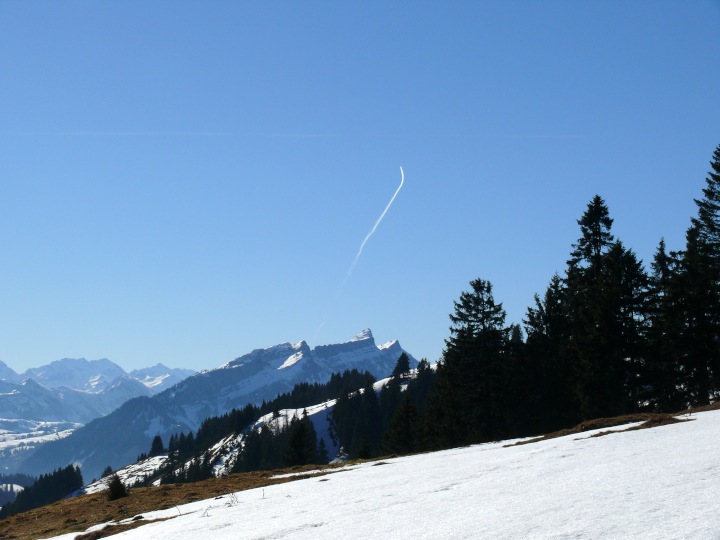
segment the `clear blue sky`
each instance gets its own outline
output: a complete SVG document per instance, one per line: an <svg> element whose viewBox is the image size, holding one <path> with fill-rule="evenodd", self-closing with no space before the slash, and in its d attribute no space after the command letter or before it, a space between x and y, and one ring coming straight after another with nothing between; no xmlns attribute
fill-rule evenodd
<svg viewBox="0 0 720 540"><path fill-rule="evenodd" d="M213 368L255 348L304 339L313 345L344 341L369 326L379 343L396 338L415 357L440 358L454 301L475 277L489 279L511 322L520 323L536 292L542 293L554 272L561 272L579 232L576 221L596 192L607 200L616 235L648 262L662 236L670 249L680 249L720 135L720 1L642 1L292 2L0 1L0 359L18 371L64 357L109 358L128 370L160 362L176 367ZM400 182L399 166L405 168L405 184L343 287L343 281L358 249Z"/></svg>

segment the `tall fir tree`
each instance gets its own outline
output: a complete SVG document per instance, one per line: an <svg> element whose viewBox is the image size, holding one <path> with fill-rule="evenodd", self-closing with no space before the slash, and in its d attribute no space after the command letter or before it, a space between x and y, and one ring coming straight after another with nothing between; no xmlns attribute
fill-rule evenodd
<svg viewBox="0 0 720 540"><path fill-rule="evenodd" d="M573 247L565 279L569 313L568 357L575 370L575 384L580 406L580 413L583 418L619 415L637 407L635 400L640 382L637 373L643 361L642 336L645 318L644 306L647 278L640 262L632 251L625 249L621 242L615 240L611 232L612 220L604 200L596 194L580 220L581 237Z"/></svg>
<svg viewBox="0 0 720 540"><path fill-rule="evenodd" d="M388 453L401 455L411 453L416 451L420 448L419 433L418 414L416 408L407 392L406 392L392 419L388 428L383 435L382 450Z"/></svg>
<svg viewBox="0 0 720 540"><path fill-rule="evenodd" d="M524 322L527 335L526 345L525 378L528 382L525 393L527 406L524 416L526 431L530 433L551 431L574 424L580 419L578 398L576 390L576 377L575 368L568 354L568 343L570 327L569 312L566 287L557 272L552 278L543 297L535 294L535 306L528 308Z"/></svg>
<svg viewBox="0 0 720 540"><path fill-rule="evenodd" d="M680 261L676 253L668 253L664 239L661 239L653 258L649 283L648 314L650 324L647 337L648 345L647 365L643 375L645 394L642 398L649 410L660 412L671 412L680 410L689 404L687 390L686 371L682 361L683 355L680 339L684 326L684 309L679 286L679 267Z"/></svg>
<svg viewBox="0 0 720 540"><path fill-rule="evenodd" d="M428 422L434 447L449 447L495 439L507 433L507 381L506 348L508 330L504 327L505 312L501 304L496 304L492 292L492 286L489 281L478 279L471 281L471 290L462 293L459 300L454 303L454 313L450 315L452 324L442 359L437 368L436 390L428 412Z"/></svg>
<svg viewBox="0 0 720 540"><path fill-rule="evenodd" d="M680 287L684 297L685 315L685 324L680 340L685 354L683 362L687 375L690 403L694 405L705 405L718 396L720 388L720 145L714 152L702 199L695 200L698 212L686 234L686 248L681 257Z"/></svg>

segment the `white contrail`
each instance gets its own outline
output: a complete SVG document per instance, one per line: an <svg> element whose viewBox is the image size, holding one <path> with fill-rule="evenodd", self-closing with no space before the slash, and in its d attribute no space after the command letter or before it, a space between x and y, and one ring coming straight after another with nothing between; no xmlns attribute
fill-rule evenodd
<svg viewBox="0 0 720 540"><path fill-rule="evenodd" d="M374 233L388 211L404 184L404 172L402 167L400 167L401 177L401 182L387 205L374 225L361 244L359 249L346 275L337 290L331 305L336 303L344 286L348 280L359 260L365 246L369 239ZM325 325L325 321L328 317L328 313L326 313L322 321L316 330L312 340L315 340L321 328Z"/></svg>
<svg viewBox="0 0 720 540"><path fill-rule="evenodd" d="M365 246L369 239L374 233L388 211L404 184L404 172L401 166L400 168L401 176L401 180L400 184L387 205L382 213L374 225L361 244L357 254L348 271L344 281L348 279L352 273L362 253Z"/></svg>

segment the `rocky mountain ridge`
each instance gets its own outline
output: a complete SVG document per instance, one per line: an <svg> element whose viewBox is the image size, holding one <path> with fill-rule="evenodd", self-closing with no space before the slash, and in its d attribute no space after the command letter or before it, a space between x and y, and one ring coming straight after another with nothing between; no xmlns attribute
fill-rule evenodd
<svg viewBox="0 0 720 540"><path fill-rule="evenodd" d="M19 470L31 474L40 474L71 463L81 463L86 478L97 477L106 466L118 468L134 461L139 454L146 452L153 437L159 433L166 441L171 434L196 430L205 418L220 415L250 403L258 404L292 388L300 382L326 382L332 374L351 369L368 370L378 379L390 375L403 350L396 340L377 347L370 331L365 330L346 343L310 348L306 342L285 343L262 349L256 349L216 369L195 374L172 387L151 397L144 396L130 400L108 415L94 420L64 439L49 443L40 448L20 465ZM418 362L408 353L413 368Z"/></svg>

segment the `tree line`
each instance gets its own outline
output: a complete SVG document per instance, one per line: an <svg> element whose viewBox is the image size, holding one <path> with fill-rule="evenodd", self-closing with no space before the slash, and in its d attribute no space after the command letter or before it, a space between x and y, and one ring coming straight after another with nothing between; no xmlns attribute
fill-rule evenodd
<svg viewBox="0 0 720 540"><path fill-rule="evenodd" d="M0 510L0 519L22 512L46 505L61 499L84 486L82 476L79 466L70 465L64 468L60 468L50 473L42 475L30 485L16 495L15 500L4 505Z"/></svg>
<svg viewBox="0 0 720 540"><path fill-rule="evenodd" d="M159 435L153 438L149 452L140 454L137 458L138 462L167 451L168 460L160 470L139 481L131 487L145 486L159 478L162 483L188 483L213 477L213 458L209 451L211 447L224 438L245 433L243 448L232 471L258 470L300 464L300 462L315 463L319 459L327 464L327 448L323 449L324 443L318 440L311 423L306 417L294 419L285 426L281 426L273 433L268 429L261 434L249 429L259 418L271 413L278 418L280 409L299 409L314 404L331 400L342 394L376 381L370 372L353 369L340 373L333 373L327 383L302 383L295 385L290 392L283 393L268 401L263 401L260 406L249 404L241 409L234 409L227 414L206 418L196 432L190 431L171 435L166 449ZM305 458L307 451L290 456L287 445L301 446L300 439L305 450L314 444L312 453ZM108 467L103 473L103 477L112 474L112 468ZM253 455L263 455L262 459L254 459Z"/></svg>
<svg viewBox="0 0 720 540"><path fill-rule="evenodd" d="M450 335L437 370L436 392L428 411L429 447L443 447L549 431L589 419L642 411L670 412L711 403L720 395L720 145L714 153L702 198L696 199L697 213L686 232L684 249L670 252L661 238L649 269L612 232L613 219L604 200L596 194L579 220L580 235L571 252L563 275L553 275L543 296L537 295L523 322L526 339L518 325L506 326L503 305L494 300L491 283L480 278L471 282L471 290L462 293L451 317Z"/></svg>

